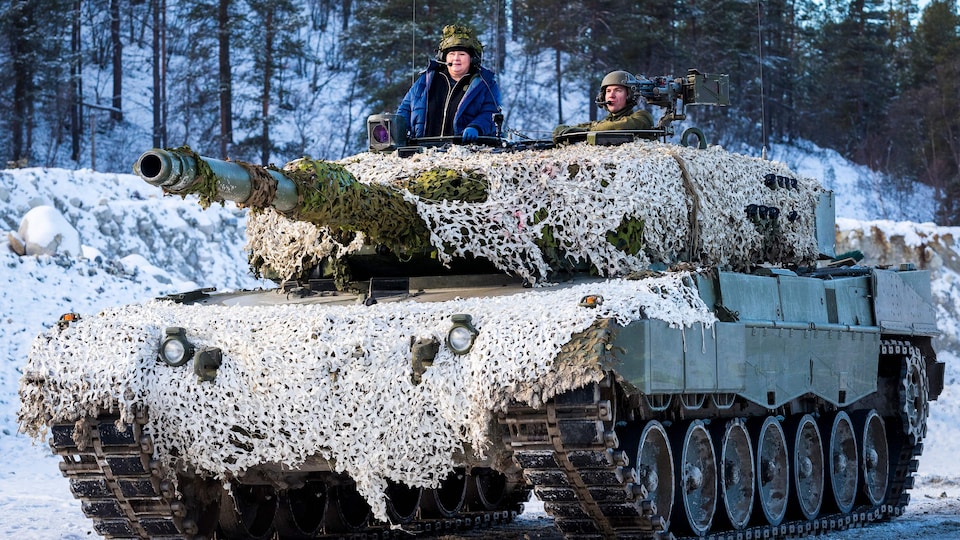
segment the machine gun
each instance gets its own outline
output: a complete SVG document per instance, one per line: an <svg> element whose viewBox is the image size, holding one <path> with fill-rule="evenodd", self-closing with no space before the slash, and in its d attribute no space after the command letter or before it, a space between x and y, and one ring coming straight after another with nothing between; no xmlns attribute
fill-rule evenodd
<svg viewBox="0 0 960 540"><path fill-rule="evenodd" d="M637 138L666 140L674 135L672 122L686 119L686 105L729 105L729 76L725 74L704 74L695 69L689 69L685 77L675 77L668 75L654 77L636 76L636 81L630 83L649 104L665 108L666 110L655 128L638 130L595 130L577 126L563 126L564 130L559 133L554 132L554 141L571 142L585 141L589 144L598 145L615 145L632 141ZM680 144L684 146L695 146L706 149L706 139L700 128L688 127L681 136ZM602 108L605 104L602 95L597 97L597 105Z"/></svg>
<svg viewBox="0 0 960 540"><path fill-rule="evenodd" d="M632 141L635 137L656 138L664 141L675 134L671 124L675 121L686 119L685 106L690 105L729 105L729 74L704 74L695 69L689 69L685 77L675 77L667 75L650 78L639 76L639 93L649 104L662 107L666 109L655 128L646 130L590 131L582 135L589 144L602 145L612 145ZM706 137L700 129L695 127L688 127L682 132L680 144L684 146L695 146L706 149ZM575 141L576 133L567 140ZM690 138L696 138L695 143Z"/></svg>
<svg viewBox="0 0 960 540"><path fill-rule="evenodd" d="M729 95L729 74L704 74L695 69L689 69L685 77L659 76L648 79L641 77L640 92L649 104L664 107L666 111L659 121L657 129L663 130L664 135L674 135L669 125L674 121L686 119L685 106L690 105L711 105L726 106L730 104Z"/></svg>

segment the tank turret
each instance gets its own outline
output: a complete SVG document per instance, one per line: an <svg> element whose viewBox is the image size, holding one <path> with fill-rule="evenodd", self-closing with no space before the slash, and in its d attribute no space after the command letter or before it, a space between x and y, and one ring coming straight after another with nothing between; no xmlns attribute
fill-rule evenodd
<svg viewBox="0 0 960 540"><path fill-rule="evenodd" d="M481 266L535 283L578 271L614 276L683 262L737 268L761 264L810 264L822 255L832 255L833 233L832 198L816 181L795 175L780 164L712 149L702 150L667 144L633 142L596 152L596 146L576 144L547 149L431 149L410 157L370 152L333 162L304 158L288 163L282 170L200 157L187 150L151 150L142 155L134 169L148 182L171 194L199 194L201 204L226 200L267 212L251 212L248 230L252 263L256 272L292 279L308 277L314 268L334 266L339 276L377 257L393 256L362 272L395 276L419 272L402 261L433 262L418 273L437 273L452 268L474 271ZM278 251L277 237L288 239Z"/></svg>

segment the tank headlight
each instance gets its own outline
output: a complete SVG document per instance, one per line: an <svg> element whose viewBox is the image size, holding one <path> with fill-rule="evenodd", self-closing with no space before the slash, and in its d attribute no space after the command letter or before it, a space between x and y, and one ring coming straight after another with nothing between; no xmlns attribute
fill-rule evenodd
<svg viewBox="0 0 960 540"><path fill-rule="evenodd" d="M185 337L185 330L181 327L169 327L165 329L165 337L161 343L158 358L170 366L175 367L184 365L194 354L195 348Z"/></svg>
<svg viewBox="0 0 960 540"><path fill-rule="evenodd" d="M446 344L455 354L460 355L466 354L471 350L478 332L472 323L472 317L468 314L456 314L451 316L453 324L447 335Z"/></svg>

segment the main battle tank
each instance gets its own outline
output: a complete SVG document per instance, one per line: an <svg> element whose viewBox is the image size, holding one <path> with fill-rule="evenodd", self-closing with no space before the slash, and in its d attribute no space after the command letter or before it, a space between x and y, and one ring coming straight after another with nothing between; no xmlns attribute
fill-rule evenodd
<svg viewBox="0 0 960 540"><path fill-rule="evenodd" d="M88 315L69 314L35 342L21 382L21 425L27 434L48 440L72 489L99 533L108 538L381 538L448 534L510 522L533 491L566 538L771 538L821 533L899 515L907 503L926 428L928 404L943 388L943 369L931 345L937 331L928 273L911 267L873 268L833 252L833 194L781 164L726 152L601 133L582 143L478 146L388 145L333 163L304 158L279 169L202 158L187 149L147 151L134 167L145 180L171 194L199 194L202 205L229 199L249 208L248 248L253 271L278 281L277 289L218 293L206 288ZM371 147L389 140L389 117L371 120Z"/></svg>

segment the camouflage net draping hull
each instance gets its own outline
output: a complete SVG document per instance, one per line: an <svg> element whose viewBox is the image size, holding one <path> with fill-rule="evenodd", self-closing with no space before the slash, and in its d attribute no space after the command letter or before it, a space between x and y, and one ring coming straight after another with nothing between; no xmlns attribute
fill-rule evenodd
<svg viewBox="0 0 960 540"><path fill-rule="evenodd" d="M818 254L814 228L816 203L823 189L816 180L798 176L781 163L734 154L717 147L701 150L653 142L637 142L613 147L578 144L554 149L507 152L473 151L464 146L441 151L431 150L404 159L388 154L364 153L339 161L361 183L389 185L403 191L430 232L430 241L442 263L470 255L486 258L502 270L537 283L557 271L557 258L545 252L557 251L572 263L589 263L601 275L620 276L649 267L652 262L670 264L681 261L740 270L756 263L797 264L814 260ZM292 221L269 210L250 214L247 249L283 278L289 278L326 256L338 257L358 249L362 242L358 237L348 246L337 241L325 228ZM458 171L465 177L484 179L487 197L481 202L465 202L454 197L431 201L404 190L404 184L431 170ZM746 208L750 205L778 208L779 219L749 219ZM768 187L764 179L769 175L793 179L795 187ZM371 227L410 227L406 224L375 223Z"/></svg>
<svg viewBox="0 0 960 540"><path fill-rule="evenodd" d="M603 378L605 330L612 321L623 325L644 317L656 317L678 328L716 320L690 283L689 273L671 273L662 277L639 280L613 280L549 289L527 290L521 294L430 303L406 302L373 305L189 306L161 301L110 309L36 338L20 386L22 430L39 438L50 423L71 422L119 406L121 418L130 421L137 407L150 410L146 432L153 435L156 456L170 471L185 468L227 480L258 464L277 463L294 469L311 456L332 460L338 472L348 473L380 519L387 519L383 496L389 479L411 486L435 487L457 465L456 454L488 449L495 414L512 400L537 404L557 394ZM213 382L200 382L189 365L171 367L156 359L156 346L167 326L187 327L190 340L199 347L220 347L224 352L223 363ZM452 313L470 313L480 333L470 353L456 357L444 347L418 384L413 382L410 349L411 337L443 339ZM578 306L585 294L601 294L607 300L594 310ZM699 324L690 339L701 336Z"/></svg>

